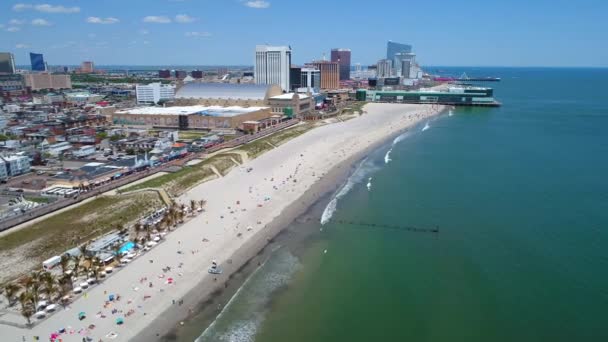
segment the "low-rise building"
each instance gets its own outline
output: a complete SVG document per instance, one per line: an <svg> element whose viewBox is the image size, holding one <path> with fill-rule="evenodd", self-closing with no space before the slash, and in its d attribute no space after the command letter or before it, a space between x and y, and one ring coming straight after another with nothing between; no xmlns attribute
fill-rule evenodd
<svg viewBox="0 0 608 342"><path fill-rule="evenodd" d="M57 75L46 73L32 73L24 75L24 79L26 86L31 88L31 90L58 89L71 89L72 87L71 79L70 75Z"/></svg>
<svg viewBox="0 0 608 342"><path fill-rule="evenodd" d="M65 97L67 102L68 102L75 105L81 105L95 103L100 101L103 99L103 95L96 94L92 94L87 92L77 92L73 93L68 93Z"/></svg>
<svg viewBox="0 0 608 342"><path fill-rule="evenodd" d="M85 145L87 146L82 146L79 148L73 151L73 155L78 158L82 158L95 154L96 150L94 145Z"/></svg>
<svg viewBox="0 0 608 342"><path fill-rule="evenodd" d="M169 101L174 99L175 95L175 86L168 84L161 84L160 82L143 85L136 85L136 96L138 104L156 104L162 101Z"/></svg>
<svg viewBox="0 0 608 342"><path fill-rule="evenodd" d="M244 121L257 120L268 118L272 115L269 107L245 107L233 106L229 107L213 106L185 106L183 107L151 107L137 108L121 111L117 111L113 116L113 123L117 125L136 126L166 128L174 128L182 130L191 129L239 128Z"/></svg>
<svg viewBox="0 0 608 342"><path fill-rule="evenodd" d="M26 173L31 171L31 164L30 160L27 156L15 155L5 157L0 157L3 161L4 165L0 165L0 169L2 169L2 166L5 168L7 177L12 177ZM0 180L4 172L0 171Z"/></svg>
<svg viewBox="0 0 608 342"><path fill-rule="evenodd" d="M269 105L272 109L272 115L283 114L289 117L302 117L304 116L315 108L313 97L308 94L289 93L271 97L268 101Z"/></svg>
<svg viewBox="0 0 608 342"><path fill-rule="evenodd" d="M43 146L44 152L48 153L52 156L57 157L63 153L71 149L72 147L71 143L67 142L58 142L60 143L50 144L44 144L43 142Z"/></svg>

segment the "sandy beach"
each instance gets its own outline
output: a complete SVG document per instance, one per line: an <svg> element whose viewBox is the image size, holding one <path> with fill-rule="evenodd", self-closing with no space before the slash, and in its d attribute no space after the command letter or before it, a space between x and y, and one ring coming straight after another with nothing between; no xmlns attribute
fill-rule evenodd
<svg viewBox="0 0 608 342"><path fill-rule="evenodd" d="M374 148L408 128L440 112L444 107L427 105L385 104L373 103L363 108L367 113L357 118L316 128L246 163L222 178L206 182L192 189L176 200L181 203L203 199L207 200L206 211L166 236L166 240L99 285L93 287L65 310L60 311L28 330L0 324L0 335L3 341L32 341L33 336L39 336L41 341L47 341L50 334L64 327L67 332L61 336L63 341L82 341L84 336L96 341L153 341L157 336L162 335L186 317L191 308L223 287L229 277L258 252L282 229L320 197L335 188L347 175L352 164ZM211 275L207 271L213 259L224 269L222 275ZM109 294L120 295L120 300L106 304ZM80 312L85 312L88 317L81 321L77 318ZM115 321L119 317L124 319L124 324L118 326Z"/></svg>

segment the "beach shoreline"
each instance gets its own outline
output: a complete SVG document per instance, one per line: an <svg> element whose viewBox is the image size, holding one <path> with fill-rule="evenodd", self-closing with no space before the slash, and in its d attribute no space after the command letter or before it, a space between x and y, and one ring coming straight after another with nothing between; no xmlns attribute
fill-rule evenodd
<svg viewBox="0 0 608 342"><path fill-rule="evenodd" d="M106 340L107 334L116 333L115 341L156 341L188 317L191 309L217 295L233 275L263 250L273 238L323 196L337 189L352 172L352 166L371 152L408 129L442 112L445 108L441 106L373 103L365 107L367 113L351 120L318 127L233 170L223 178L207 182L195 187L177 199L180 204L203 198L208 200L207 211L192 219L166 237L166 241L135 260L123 270L87 292L87 298L81 298L71 304L72 310L64 310L39 323L31 330L0 326L0 335L12 338L39 336L43 340L63 325L71 327L74 332L87 330L79 327L96 323L94 330L84 332L96 340ZM135 314L125 319L125 325L116 326L111 315L108 320L93 316L94 312L105 313L100 307L107 299L107 293L119 293L128 302L110 303L118 313L134 310ZM212 260L217 260L225 272L217 276L206 273ZM92 317L85 322L77 322L74 312L88 311ZM78 333L62 336L63 341L80 341L82 336ZM166 265L173 269L166 275L176 280L169 283L160 271ZM150 287L145 285L150 280Z"/></svg>
<svg viewBox="0 0 608 342"><path fill-rule="evenodd" d="M172 333L179 328L181 322L186 322L197 313L190 308L199 308L221 295L226 288L226 283L232 280L232 275L238 272L242 272L256 257L260 255L270 246L272 241L312 207L320 201L334 195L357 169L358 165L366 159L369 154L386 145L390 141L412 128L416 124L410 125L371 144L365 149L336 165L320 180L314 184L301 196L299 200L292 203L277 217L267 225L267 239L254 239L250 240L231 256L232 264L231 272L226 272L227 277L220 282L215 282L205 279L191 289L187 295L188 305L171 307L150 325L156 331L143 331L130 340L136 342L176 340ZM243 282L258 268L250 269ZM443 109L436 111L435 116L441 114Z"/></svg>

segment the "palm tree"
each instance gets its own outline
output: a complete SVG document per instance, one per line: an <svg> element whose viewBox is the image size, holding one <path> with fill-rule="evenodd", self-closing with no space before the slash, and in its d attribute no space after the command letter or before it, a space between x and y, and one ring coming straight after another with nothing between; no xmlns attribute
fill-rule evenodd
<svg viewBox="0 0 608 342"><path fill-rule="evenodd" d="M197 201L196 202L193 198L190 202L191 215L192 214L193 216L196 211Z"/></svg>
<svg viewBox="0 0 608 342"><path fill-rule="evenodd" d="M203 199L202 199L197 203L199 203L199 207L203 210L206 205L207 201Z"/></svg>
<svg viewBox="0 0 608 342"><path fill-rule="evenodd" d="M64 274L65 275L68 270L68 266L70 261L70 259L69 255L65 254L61 256L60 265L60 266L62 270L62 274Z"/></svg>
<svg viewBox="0 0 608 342"><path fill-rule="evenodd" d="M17 293L21 288L20 286L14 283L8 283L4 288L4 294L8 301L10 307L14 304L15 296Z"/></svg>
<svg viewBox="0 0 608 342"><path fill-rule="evenodd" d="M88 250L87 252L88 246L88 242L85 243L79 246L79 249L81 256L86 258L87 254L88 256Z"/></svg>
<svg viewBox="0 0 608 342"><path fill-rule="evenodd" d="M31 317L34 315L35 311L34 307L32 303L32 294L26 291L25 291L20 294L19 299L20 304L21 302L21 313L24 318L26 318L28 326L29 325L31 325Z"/></svg>
<svg viewBox="0 0 608 342"><path fill-rule="evenodd" d="M42 281L44 285L44 291L47 295L49 300L52 301L54 296L57 294L57 280L55 276L48 272L45 272L42 276Z"/></svg>
<svg viewBox="0 0 608 342"><path fill-rule="evenodd" d="M39 299L39 295L41 291L42 284L40 280L39 279L35 279L31 286L30 291L32 297L31 300L35 308L39 307L38 306Z"/></svg>
<svg viewBox="0 0 608 342"><path fill-rule="evenodd" d="M81 256L74 256L70 258L73 260L72 270L72 274L75 276L78 276L80 268Z"/></svg>
<svg viewBox="0 0 608 342"><path fill-rule="evenodd" d="M112 247L113 253L117 259L120 255L121 245L118 243L116 243L112 245Z"/></svg>

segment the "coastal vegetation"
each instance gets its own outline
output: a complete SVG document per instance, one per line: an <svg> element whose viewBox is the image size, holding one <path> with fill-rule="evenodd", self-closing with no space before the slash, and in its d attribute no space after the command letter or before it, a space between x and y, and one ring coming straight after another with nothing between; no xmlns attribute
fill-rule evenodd
<svg viewBox="0 0 608 342"><path fill-rule="evenodd" d="M274 148L306 132L315 126L311 123L304 123L272 134L266 137L253 141L238 148L234 151L241 151L246 153L249 158L253 159Z"/></svg>
<svg viewBox="0 0 608 342"><path fill-rule="evenodd" d="M0 264L2 271L0 275L0 282L11 278L37 265L51 256L59 254L74 246L78 245L107 232L129 224L146 213L163 205L157 192L144 192L134 194L111 196L103 196L49 217L22 229L16 229L0 238Z"/></svg>
<svg viewBox="0 0 608 342"><path fill-rule="evenodd" d="M72 254L62 254L58 266L61 272L57 275L44 270L24 272L17 280L6 283L0 287L0 290L7 301L8 307L12 307L19 303L18 310L25 319L29 327L32 323L31 319L39 308L43 308L50 303L58 303L65 306L72 300L73 289L79 277L89 283L98 283L104 277L103 270L108 266L88 250L88 241L79 245L78 253ZM206 204L205 200L192 200L189 205L178 205L174 203L168 207L167 212L157 224L143 224L136 222L130 230L120 227L116 228L131 235L133 239L143 245L152 240L152 232L165 232L176 228L178 224L183 223L187 212L192 216L202 211ZM122 247L122 243L117 243L110 247L115 257L111 265L119 262L119 258ZM43 299L46 303L41 303Z"/></svg>

